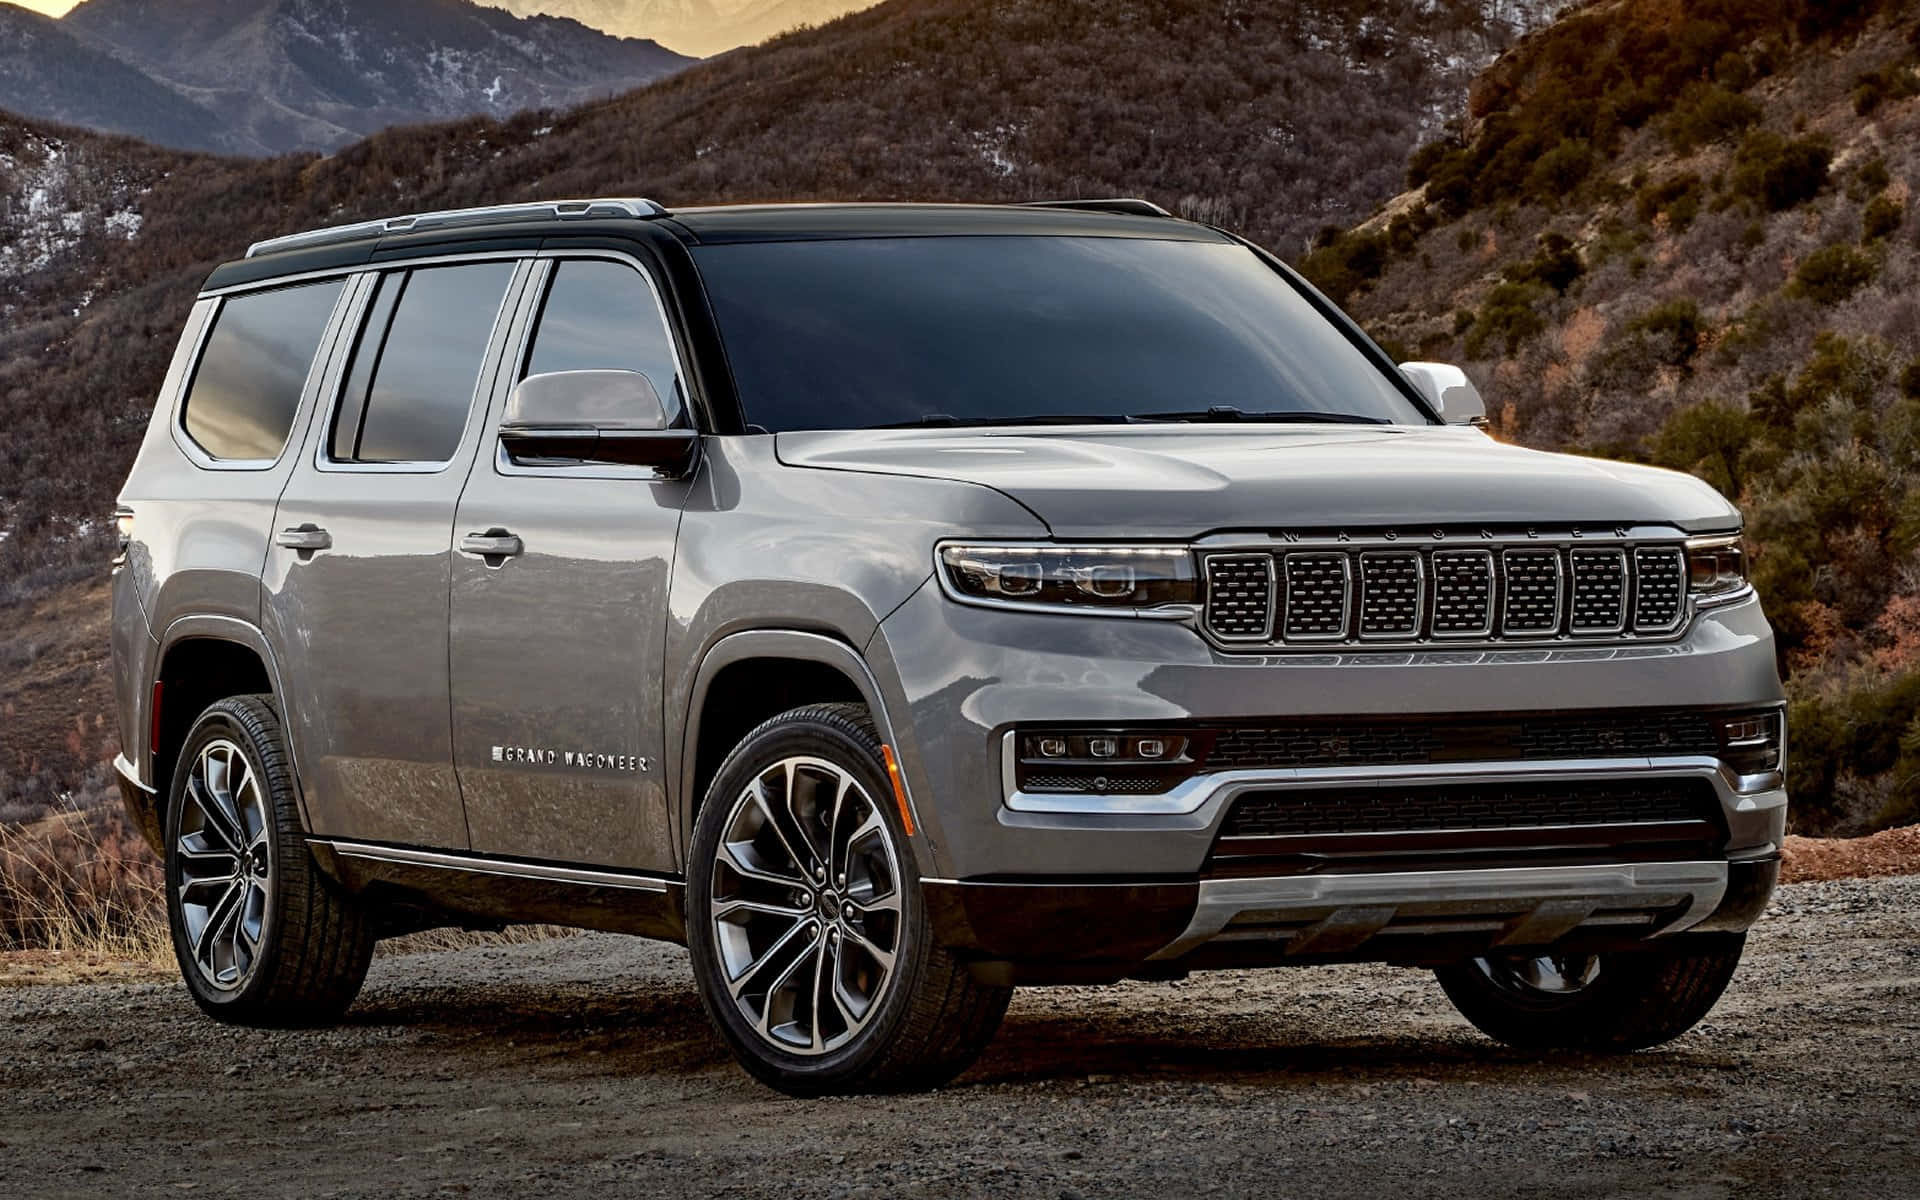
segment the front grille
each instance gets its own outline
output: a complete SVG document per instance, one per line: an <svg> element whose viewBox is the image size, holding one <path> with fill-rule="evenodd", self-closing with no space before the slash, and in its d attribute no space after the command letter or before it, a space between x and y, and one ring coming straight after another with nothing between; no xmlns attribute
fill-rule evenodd
<svg viewBox="0 0 1920 1200"><path fill-rule="evenodd" d="M1681 545L1596 545L1576 540L1476 548L1391 546L1381 547L1212 552L1203 556L1207 591L1204 627L1217 641L1243 647L1296 644L1304 647L1347 642L1402 644L1473 641L1535 643L1548 639L1671 635L1679 629L1687 612L1687 564Z"/></svg>
<svg viewBox="0 0 1920 1200"><path fill-rule="evenodd" d="M1693 755L1718 755L1720 745L1710 718L1698 710L1653 710L1608 713L1532 714L1506 718L1305 719L1273 724L1223 727L1204 758L1207 769L1215 771L1276 768Z"/></svg>
<svg viewBox="0 0 1920 1200"><path fill-rule="evenodd" d="M1271 838L1326 835L1596 826L1664 822L1720 822L1720 811L1710 783L1699 779L1671 779L1384 786L1254 792L1237 799L1222 830L1222 839Z"/></svg>

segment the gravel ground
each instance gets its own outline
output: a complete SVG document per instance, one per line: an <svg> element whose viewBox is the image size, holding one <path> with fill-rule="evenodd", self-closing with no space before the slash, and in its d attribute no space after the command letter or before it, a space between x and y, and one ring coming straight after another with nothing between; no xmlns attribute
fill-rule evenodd
<svg viewBox="0 0 1920 1200"><path fill-rule="evenodd" d="M1182 983L1021 992L997 1042L966 1077L933 1095L793 1102L758 1087L732 1065L705 1024L680 950L606 935L382 958L344 1028L272 1034L223 1028L200 1018L177 983L47 986L0 989L0 1195L190 1194L266 1196L508 1194L1048 1197L1129 1195L1420 1196L1920 1196L1920 878L1797 884L1781 890L1727 996L1704 1024L1671 1047L1622 1058L1530 1057L1496 1047L1463 1024L1427 973L1365 966L1208 975Z"/></svg>

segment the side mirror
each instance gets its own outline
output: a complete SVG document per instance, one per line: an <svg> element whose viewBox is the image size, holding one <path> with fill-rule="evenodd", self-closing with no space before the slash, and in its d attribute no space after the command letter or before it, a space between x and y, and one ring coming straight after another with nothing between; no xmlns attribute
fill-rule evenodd
<svg viewBox="0 0 1920 1200"><path fill-rule="evenodd" d="M1448 423L1484 427L1487 423L1485 404L1478 390L1463 370L1450 364L1423 362L1408 362L1400 365L1400 369Z"/></svg>
<svg viewBox="0 0 1920 1200"><path fill-rule="evenodd" d="M587 463L650 467L674 477L690 471L700 441L693 429L672 428L664 405L646 374L624 370L586 370L537 374L522 380L510 395L499 432L500 443L512 463L530 466L560 466Z"/></svg>

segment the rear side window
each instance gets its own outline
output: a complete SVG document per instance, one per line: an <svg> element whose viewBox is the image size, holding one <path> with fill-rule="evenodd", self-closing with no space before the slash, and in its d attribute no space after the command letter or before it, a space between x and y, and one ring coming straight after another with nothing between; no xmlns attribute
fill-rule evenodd
<svg viewBox="0 0 1920 1200"><path fill-rule="evenodd" d="M330 436L330 458L344 462L439 464L449 460L459 443L474 399L485 352L515 265L509 262L486 262L394 272L381 277L363 325Z"/></svg>
<svg viewBox="0 0 1920 1200"><path fill-rule="evenodd" d="M680 388L673 344L660 307L646 278L631 266L612 261L583 259L558 262L543 306L523 376L566 371L617 369L644 373L670 414L680 408Z"/></svg>
<svg viewBox="0 0 1920 1200"><path fill-rule="evenodd" d="M259 461L276 459L284 448L309 371L344 281L334 280L228 297L223 301L204 347L183 407L182 422L187 434L208 456L220 460Z"/></svg>

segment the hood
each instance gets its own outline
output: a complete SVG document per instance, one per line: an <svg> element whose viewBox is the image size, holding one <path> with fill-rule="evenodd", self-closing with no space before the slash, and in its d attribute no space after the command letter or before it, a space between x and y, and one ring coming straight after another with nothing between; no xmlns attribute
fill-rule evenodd
<svg viewBox="0 0 1920 1200"><path fill-rule="evenodd" d="M1223 530L1295 530L1446 525L1590 525L1671 524L1689 532L1725 531L1739 525L1738 512L1718 493L1692 476L1648 467L1535 451L1500 443L1469 427L1327 427L1090 426L949 431L879 430L782 433L776 438L780 460L791 466L967 481L996 489L1031 509L1061 538L1188 538Z"/></svg>

